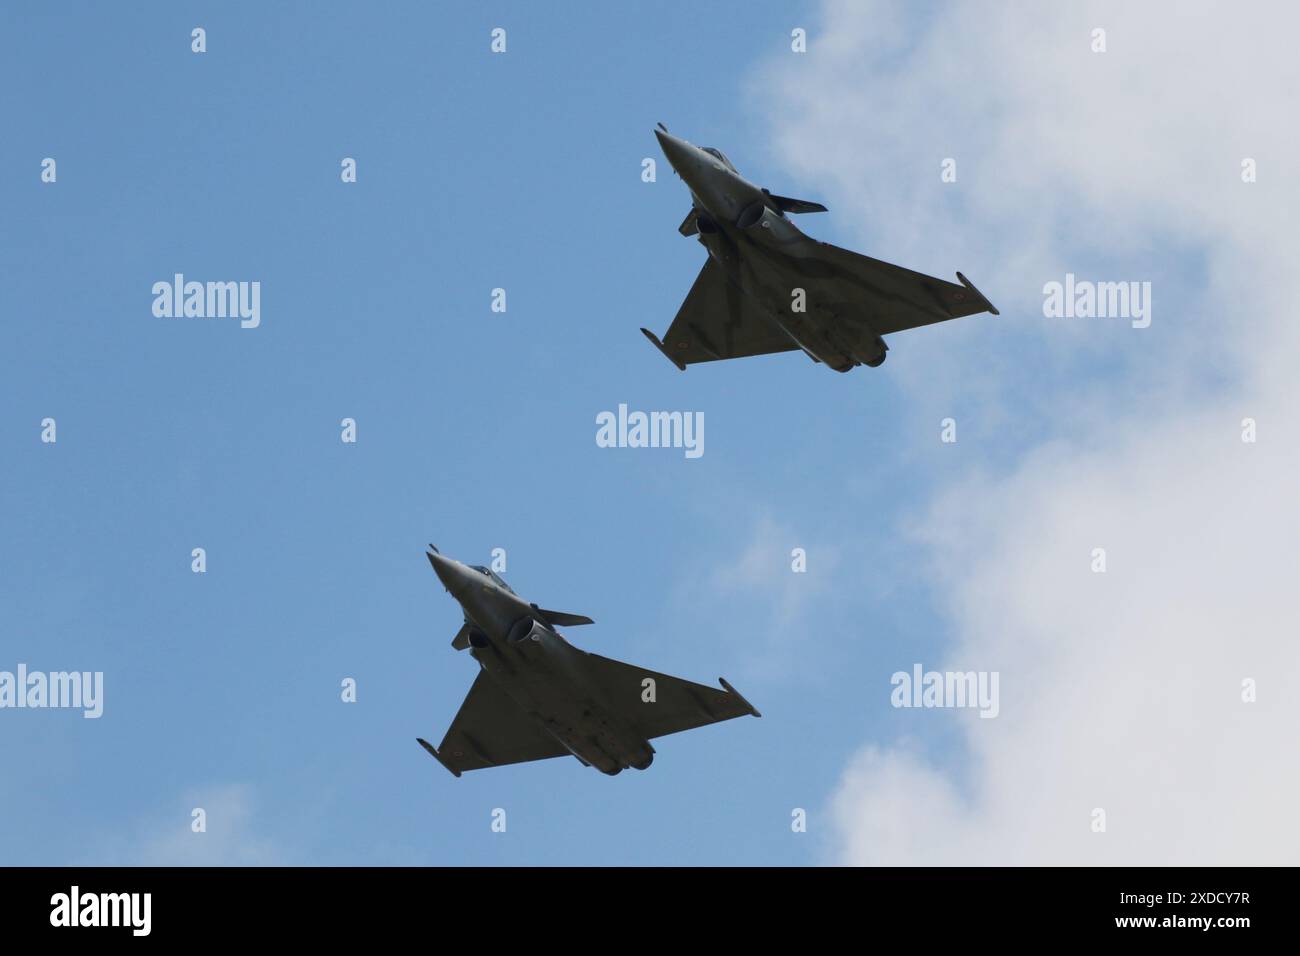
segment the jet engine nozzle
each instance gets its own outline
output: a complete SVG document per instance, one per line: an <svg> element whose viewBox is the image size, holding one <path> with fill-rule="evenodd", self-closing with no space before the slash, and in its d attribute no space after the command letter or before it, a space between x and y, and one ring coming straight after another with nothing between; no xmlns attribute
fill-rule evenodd
<svg viewBox="0 0 1300 956"><path fill-rule="evenodd" d="M742 229L749 229L761 221L763 217L766 206L764 202L760 200L752 203L743 210L742 210L735 223L736 227Z"/></svg>
<svg viewBox="0 0 1300 956"><path fill-rule="evenodd" d="M525 616L516 621L511 627L507 635L507 642L512 645L518 644L530 639L535 642L541 642L542 635L546 633L546 628L530 616Z"/></svg>
<svg viewBox="0 0 1300 956"><path fill-rule="evenodd" d="M861 349L855 354L855 358L872 368L879 367L885 361L889 347L878 335L867 348Z"/></svg>

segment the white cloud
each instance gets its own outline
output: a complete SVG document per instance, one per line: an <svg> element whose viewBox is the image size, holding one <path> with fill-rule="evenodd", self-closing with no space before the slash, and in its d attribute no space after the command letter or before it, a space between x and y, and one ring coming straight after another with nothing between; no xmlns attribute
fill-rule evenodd
<svg viewBox="0 0 1300 956"><path fill-rule="evenodd" d="M1016 333L1056 352L1067 370L1079 350L1101 357L1136 348L1144 361L1120 363L1078 413L1079 396L1055 383L1046 401L1060 417L1060 438L944 493L915 531L932 555L937 589L948 605L954 638L946 666L1001 671L1001 716L994 721L958 714L966 757L940 766L915 742L871 742L851 761L831 802L834 860L853 863L1294 863L1300 854L1300 824L1291 810L1300 780L1295 734L1300 696L1298 549L1300 523L1297 359L1300 242L1290 218L1300 196L1290 172L1300 144L1291 116L1300 72L1291 47L1300 12L1280 4L1248 14L1233 6L954 4L927 18L908 5L830 4L805 56L769 63L754 91L772 105L779 158L796 174L824 182L843 216L864 221L876 255L941 274L979 245L982 273L966 270L1009 314L1002 331L967 320L910 340L900 382L917 401L974 384L945 385L944 365L979 336ZM1037 314L1042 284L1078 261L1106 262L1114 280L1148 278L1124 267L1164 259L1200 291L1162 296L1191 306L1157 312L1153 328L1098 340L1087 325L1054 325ZM1028 380L1013 351L989 363L979 390L989 406ZM945 193L937 172L942 156L958 158L960 194ZM1259 419L1259 443L1240 442L1243 417ZM1260 183L1240 182L1243 157L1258 160ZM1093 27L1107 29L1108 53L1088 49ZM1107 548L1108 573L1090 571L1092 548ZM1258 680L1259 702L1241 702L1242 679ZM1107 833L1090 832L1090 812L1105 808Z"/></svg>

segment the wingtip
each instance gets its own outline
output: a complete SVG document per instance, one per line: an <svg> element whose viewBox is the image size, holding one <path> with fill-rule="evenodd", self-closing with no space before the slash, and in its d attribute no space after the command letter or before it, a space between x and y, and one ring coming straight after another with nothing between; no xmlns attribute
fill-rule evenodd
<svg viewBox="0 0 1300 956"><path fill-rule="evenodd" d="M719 677L719 683L727 693L737 698L739 702L743 704L751 715L757 717L761 718L761 713L724 678Z"/></svg>
<svg viewBox="0 0 1300 956"><path fill-rule="evenodd" d="M436 760L457 778L461 777L461 772L453 768L445 761L441 755L429 742L422 738L417 737L417 742Z"/></svg>
<svg viewBox="0 0 1300 956"><path fill-rule="evenodd" d="M686 365L675 358L659 338L659 337L645 327L641 327L640 330L653 345L681 371L686 371Z"/></svg>
<svg viewBox="0 0 1300 956"><path fill-rule="evenodd" d="M996 316L1000 315L999 311L970 281L959 270L956 275L961 284L977 297L985 305L988 312Z"/></svg>

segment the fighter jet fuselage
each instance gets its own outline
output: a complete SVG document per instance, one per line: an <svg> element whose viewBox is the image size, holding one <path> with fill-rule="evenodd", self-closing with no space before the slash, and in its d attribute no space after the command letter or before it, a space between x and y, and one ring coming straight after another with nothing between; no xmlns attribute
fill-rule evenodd
<svg viewBox="0 0 1300 956"><path fill-rule="evenodd" d="M611 775L628 766L643 770L652 762L654 750L650 743L612 713L595 688L584 667L586 654L569 644L554 628L537 620L536 609L490 575L437 554L433 560L438 577L459 602L471 627L469 653L513 701L537 720L580 761Z"/></svg>
<svg viewBox="0 0 1300 956"><path fill-rule="evenodd" d="M743 230L720 222L700 220L700 240L714 261L723 266L729 280L760 305L769 316L808 356L836 370L847 370L860 363L874 368L884 361L887 346L865 321L850 313L828 313L814 306L811 311L797 312L792 307L792 287L788 279L791 272L804 272L813 259L815 244L787 219L763 206L754 226Z"/></svg>
<svg viewBox="0 0 1300 956"><path fill-rule="evenodd" d="M421 740L421 744L458 776L462 770L562 755L566 751L583 763L613 776L625 768L646 769L656 753L648 738L686 728L674 726L686 715L693 726L755 711L724 683L725 693L627 665L576 648L557 632L553 623L590 624L590 618L546 610L525 601L488 568L466 565L435 552L427 554L439 579L464 610L465 624L452 646L468 650L483 669L456 722L469 711L464 727L454 726L438 750ZM672 713L677 685L686 687L690 708L699 705L702 715ZM645 677L655 686L651 695L646 699ZM667 695L666 707L659 707L661 694ZM474 703L477 694L488 702Z"/></svg>
<svg viewBox="0 0 1300 956"><path fill-rule="evenodd" d="M698 362L798 349L838 372L860 365L879 366L887 354L884 334L995 308L958 272L959 286L843 250L804 235L785 214L826 211L820 204L775 195L744 178L718 149L698 147L663 130L655 130L663 151L690 191L693 208L679 229L685 235L697 235L711 258L663 342L643 328L643 333L680 368Z"/></svg>
<svg viewBox="0 0 1300 956"><path fill-rule="evenodd" d="M725 157L662 132L655 131L667 156L690 190L699 238L713 260L724 270L727 279L758 303L777 325L811 357L832 367L881 364L886 348L879 336L852 316L843 316L834 326L807 313L792 312L791 275L798 275L817 256L819 243L803 234L774 204L769 193L741 176Z"/></svg>

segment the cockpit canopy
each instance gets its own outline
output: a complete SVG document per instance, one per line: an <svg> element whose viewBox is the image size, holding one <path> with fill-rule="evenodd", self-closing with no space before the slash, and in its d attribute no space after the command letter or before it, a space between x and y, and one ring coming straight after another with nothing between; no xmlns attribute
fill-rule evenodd
<svg viewBox="0 0 1300 956"><path fill-rule="evenodd" d="M489 568L484 566L471 566L471 568L487 577L507 591L513 594L513 590L502 578Z"/></svg>
<svg viewBox="0 0 1300 956"><path fill-rule="evenodd" d="M736 172L736 169L722 152L716 148L712 147L700 147L705 151L719 160L732 172Z"/></svg>

